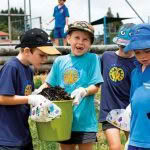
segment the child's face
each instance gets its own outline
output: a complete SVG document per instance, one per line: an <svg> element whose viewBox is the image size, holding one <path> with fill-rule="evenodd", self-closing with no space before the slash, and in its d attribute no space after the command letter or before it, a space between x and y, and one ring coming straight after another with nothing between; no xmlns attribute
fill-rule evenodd
<svg viewBox="0 0 150 150"><path fill-rule="evenodd" d="M64 5L65 1L64 3L64 0L58 0L58 4L60 5Z"/></svg>
<svg viewBox="0 0 150 150"><path fill-rule="evenodd" d="M45 63L47 59L47 56L49 56L37 48L35 48L35 49L32 54L31 52L30 52L28 60L29 60L30 64L32 64L35 68L39 69L41 65Z"/></svg>
<svg viewBox="0 0 150 150"><path fill-rule="evenodd" d="M69 44L71 45L71 49L72 53L76 56L80 56L86 53L87 53L87 52L91 46L91 40L90 36L87 32L79 31L74 31L69 35L68 35L67 39Z"/></svg>
<svg viewBox="0 0 150 150"><path fill-rule="evenodd" d="M135 55L137 59L141 64L146 65L144 66L150 65L150 48L146 50L137 50L133 51L135 52Z"/></svg>

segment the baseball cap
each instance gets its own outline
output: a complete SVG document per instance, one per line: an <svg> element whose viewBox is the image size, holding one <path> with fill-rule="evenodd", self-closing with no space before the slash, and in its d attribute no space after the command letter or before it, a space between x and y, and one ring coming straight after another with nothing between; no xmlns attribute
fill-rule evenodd
<svg viewBox="0 0 150 150"><path fill-rule="evenodd" d="M52 43L48 40L48 34L44 31L42 29L36 28L32 28L34 29L31 29L27 31L23 34L20 37L20 44L16 45L15 49L16 48L20 48L18 47L25 48L25 47L32 48L37 48L41 50L43 52L50 55L61 54L57 49L53 47Z"/></svg>
<svg viewBox="0 0 150 150"><path fill-rule="evenodd" d="M132 28L136 25L132 23L128 23L123 25L122 25L119 30L117 36L113 38L113 42L116 44L124 46L128 45L130 41L132 32L131 33Z"/></svg>
<svg viewBox="0 0 150 150"><path fill-rule="evenodd" d="M72 32L73 31L77 31L78 30L88 32L91 36L91 43L95 42L94 41L94 29L92 25L85 21L78 21L74 22L74 23L69 25L68 28L67 34L68 32L68 34Z"/></svg>
<svg viewBox="0 0 150 150"><path fill-rule="evenodd" d="M125 52L133 50L144 50L150 48L150 24L139 24L135 26L132 31L132 34L130 43L126 46L124 50L125 50Z"/></svg>

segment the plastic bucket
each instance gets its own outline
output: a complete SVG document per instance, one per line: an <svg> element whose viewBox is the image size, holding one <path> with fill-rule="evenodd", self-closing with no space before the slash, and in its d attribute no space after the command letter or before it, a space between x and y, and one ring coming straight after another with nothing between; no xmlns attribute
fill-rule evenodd
<svg viewBox="0 0 150 150"><path fill-rule="evenodd" d="M54 101L55 104L61 108L62 112L62 113L61 117L53 120L49 122L36 122L36 125L39 139L41 140L48 141L62 141L70 139L72 126L72 121L73 117L72 110L72 100L66 100L64 101Z"/></svg>

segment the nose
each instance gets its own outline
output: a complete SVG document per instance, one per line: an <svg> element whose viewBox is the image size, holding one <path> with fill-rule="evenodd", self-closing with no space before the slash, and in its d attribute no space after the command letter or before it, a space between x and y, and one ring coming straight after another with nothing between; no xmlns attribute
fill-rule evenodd
<svg viewBox="0 0 150 150"><path fill-rule="evenodd" d="M80 38L78 41L79 44L82 44L83 42L82 38L81 40Z"/></svg>

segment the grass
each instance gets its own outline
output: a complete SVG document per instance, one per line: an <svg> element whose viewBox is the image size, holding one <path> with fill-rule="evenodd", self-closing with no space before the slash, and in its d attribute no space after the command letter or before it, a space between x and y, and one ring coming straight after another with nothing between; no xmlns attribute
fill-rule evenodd
<svg viewBox="0 0 150 150"><path fill-rule="evenodd" d="M52 142L40 141L38 138L36 127L36 125L34 121L30 120L29 121L29 122L31 133L32 134L34 150L59 150L59 144L55 142ZM94 146L93 150L109 150L107 141L103 132L102 133L101 124L99 124L98 141ZM40 84L44 82L47 75L45 74L41 75L39 75L34 77L34 82L37 89L40 85ZM125 136L123 132L121 132L121 136L122 150L123 150L125 142L126 142ZM99 91L95 98L96 100L100 100L100 91ZM99 109L98 111L98 106L95 107L97 107L96 111L97 109L97 115L98 117Z"/></svg>

